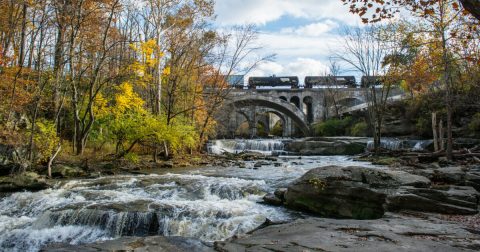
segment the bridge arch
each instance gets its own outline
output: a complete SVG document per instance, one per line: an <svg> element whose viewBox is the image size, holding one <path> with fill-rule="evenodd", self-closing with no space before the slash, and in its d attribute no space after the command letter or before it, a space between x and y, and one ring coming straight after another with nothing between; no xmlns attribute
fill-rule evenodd
<svg viewBox="0 0 480 252"><path fill-rule="evenodd" d="M300 108L300 98L297 96L292 96L290 99L290 103L294 104L297 108Z"/></svg>
<svg viewBox="0 0 480 252"><path fill-rule="evenodd" d="M341 99L338 101L338 105L345 107L352 107L366 102L362 99L361 99L354 97L348 97L346 98Z"/></svg>
<svg viewBox="0 0 480 252"><path fill-rule="evenodd" d="M244 95L235 97L231 100L227 101L225 105L230 106L234 108L240 108L254 106L265 107L275 111L277 111L292 119L292 120L305 135L308 136L310 135L310 129L308 125L306 116L299 108L292 104L279 98L277 98L255 94L250 95Z"/></svg>

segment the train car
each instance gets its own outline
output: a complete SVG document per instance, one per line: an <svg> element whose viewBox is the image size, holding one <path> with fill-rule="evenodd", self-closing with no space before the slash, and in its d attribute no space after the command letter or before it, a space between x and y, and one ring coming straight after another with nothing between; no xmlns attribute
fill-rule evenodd
<svg viewBox="0 0 480 252"><path fill-rule="evenodd" d="M363 76L361 80L361 86L362 88L374 86L382 86L383 84L383 76Z"/></svg>
<svg viewBox="0 0 480 252"><path fill-rule="evenodd" d="M297 76L288 76L282 77L273 76L269 77L250 77L248 81L248 88L251 89L279 89L283 88L288 89L295 89L299 88L299 80Z"/></svg>
<svg viewBox="0 0 480 252"><path fill-rule="evenodd" d="M305 88L321 88L330 86L341 87L356 87L356 78L353 76L306 76L305 79Z"/></svg>

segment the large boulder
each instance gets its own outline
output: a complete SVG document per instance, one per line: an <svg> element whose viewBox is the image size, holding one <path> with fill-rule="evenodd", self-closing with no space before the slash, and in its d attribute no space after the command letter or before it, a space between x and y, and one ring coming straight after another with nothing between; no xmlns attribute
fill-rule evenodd
<svg viewBox="0 0 480 252"><path fill-rule="evenodd" d="M42 190L48 188L48 185L45 180L41 178L38 174L31 172L25 172L25 173L14 176L0 177L0 192L14 192L27 190L28 191L37 191Z"/></svg>
<svg viewBox="0 0 480 252"><path fill-rule="evenodd" d="M82 169L78 167L73 167L65 165L57 165L52 168L52 177L59 178L71 178L82 177L87 176L87 173Z"/></svg>
<svg viewBox="0 0 480 252"><path fill-rule="evenodd" d="M22 146L18 146L8 145L0 143L0 175L6 175L23 170L24 170L30 166L30 161L28 157L28 152L26 147Z"/></svg>
<svg viewBox="0 0 480 252"><path fill-rule="evenodd" d="M478 213L478 206L480 195L474 188L467 186L448 186L433 188L417 188L406 186L405 187L401 187L394 193L390 194L387 198L386 208L391 211L402 210L411 210L425 212L432 212L446 214L472 215Z"/></svg>
<svg viewBox="0 0 480 252"><path fill-rule="evenodd" d="M440 184L446 184L462 186L470 186L474 188L478 191L480 191L480 166L469 167L454 166L450 167L446 167L431 169L426 169L414 170L411 172L429 178L433 183Z"/></svg>
<svg viewBox="0 0 480 252"><path fill-rule="evenodd" d="M307 211L321 216L339 218L370 219L381 218L384 213L384 205L387 195L389 189L394 189L403 186L427 187L431 184L427 178L403 172L382 170L374 168L330 166L312 169L299 179L290 184L285 195L285 205L290 208Z"/></svg>

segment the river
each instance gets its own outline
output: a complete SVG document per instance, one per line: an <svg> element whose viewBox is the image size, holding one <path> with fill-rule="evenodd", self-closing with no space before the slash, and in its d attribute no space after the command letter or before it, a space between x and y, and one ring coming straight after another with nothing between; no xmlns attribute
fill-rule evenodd
<svg viewBox="0 0 480 252"><path fill-rule="evenodd" d="M207 242L226 239L236 234L246 233L262 224L267 218L273 221L284 221L297 217L298 213L281 208L261 204L264 195L286 185L312 168L329 165L347 166L352 165L372 166L367 163L353 161L348 156L312 156L308 157L288 156L279 156L278 160L258 168L254 167L255 161L245 162L246 168L233 167L202 167L156 171L148 175L131 175L113 176L90 179L61 181L53 188L37 192L27 192L15 193L0 199L0 251L37 251L47 244L58 242L78 244L110 239L125 236L138 236L157 235L195 237ZM281 147L269 142L252 147L264 153L273 151Z"/></svg>

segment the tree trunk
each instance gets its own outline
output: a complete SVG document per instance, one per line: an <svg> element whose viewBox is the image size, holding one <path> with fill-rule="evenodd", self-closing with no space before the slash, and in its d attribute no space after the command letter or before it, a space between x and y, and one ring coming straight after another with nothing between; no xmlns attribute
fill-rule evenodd
<svg viewBox="0 0 480 252"><path fill-rule="evenodd" d="M47 167L48 171L48 177L51 178L52 178L52 176L51 167L54 160L58 154L61 150L61 144L58 144L58 145L57 149L53 155L53 156L50 157L48 161Z"/></svg>
<svg viewBox="0 0 480 252"><path fill-rule="evenodd" d="M439 151L439 145L437 133L437 123L436 112L432 112L432 130L433 136L434 150L435 152Z"/></svg>

